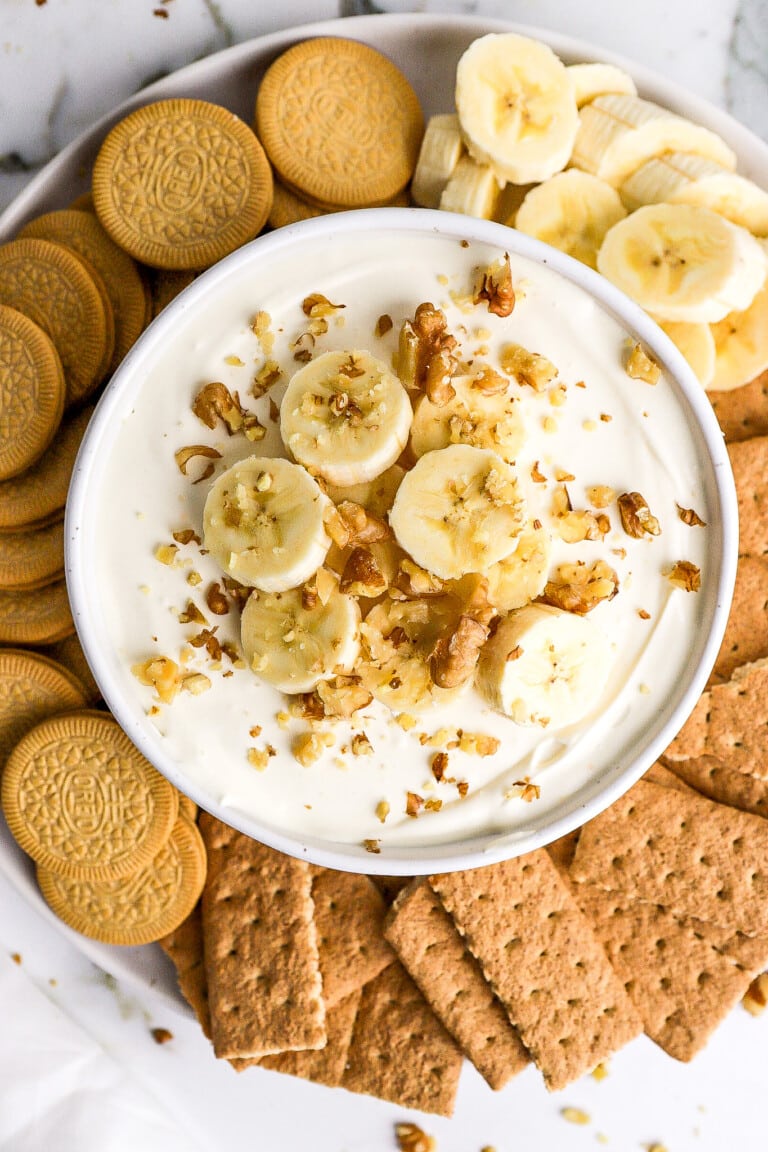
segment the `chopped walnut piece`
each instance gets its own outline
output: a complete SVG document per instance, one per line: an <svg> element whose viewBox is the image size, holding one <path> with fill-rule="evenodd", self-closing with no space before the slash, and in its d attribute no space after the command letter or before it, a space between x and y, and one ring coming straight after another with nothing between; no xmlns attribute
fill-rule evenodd
<svg viewBox="0 0 768 1152"><path fill-rule="evenodd" d="M701 583L700 570L697 566L688 561L677 561L668 574L669 581L674 585L688 592L696 592L700 590Z"/></svg>
<svg viewBox="0 0 768 1152"><path fill-rule="evenodd" d="M504 347L501 354L501 368L510 375L515 377L520 384L531 387L537 392L542 392L558 376L558 370L550 361L540 354L533 352L518 344L509 344Z"/></svg>
<svg viewBox="0 0 768 1152"><path fill-rule="evenodd" d="M432 758L431 765L431 769L434 777L437 782L441 782L444 778L449 765L449 758L447 752L441 751L436 753Z"/></svg>
<svg viewBox="0 0 768 1152"><path fill-rule="evenodd" d="M350 531L335 505L331 505L325 508L323 515L323 520L324 526L333 543L340 549L344 549L348 546L350 539Z"/></svg>
<svg viewBox="0 0 768 1152"><path fill-rule="evenodd" d="M154 1041L157 1045L162 1045L173 1040L173 1033L168 1029L160 1027L151 1028L151 1034Z"/></svg>
<svg viewBox="0 0 768 1152"><path fill-rule="evenodd" d="M388 537L392 534L389 526L382 520L371 513L361 504L348 500L341 500L337 506L337 511L349 533L346 546L371 543Z"/></svg>
<svg viewBox="0 0 768 1152"><path fill-rule="evenodd" d="M214 429L219 419L223 422L229 435L242 430L250 440L262 439L266 431L260 423L255 414L242 407L237 392L232 393L222 382L210 382L196 396L192 406L194 414L209 428Z"/></svg>
<svg viewBox="0 0 768 1152"><path fill-rule="evenodd" d="M362 843L366 851L373 854L380 854L380 840L376 839L364 839Z"/></svg>
<svg viewBox="0 0 768 1152"><path fill-rule="evenodd" d="M613 488L605 485L597 485L587 488L587 497L591 505L596 508L601 509L608 507L614 501L616 494Z"/></svg>
<svg viewBox="0 0 768 1152"><path fill-rule="evenodd" d="M406 713L400 713L395 716L395 721L403 731L411 731L416 725L416 718L410 714Z"/></svg>
<svg viewBox="0 0 768 1152"><path fill-rule="evenodd" d="M192 623L197 624L207 625L208 621L197 606L192 600L188 600L186 607L178 616L179 623L184 624L188 624Z"/></svg>
<svg viewBox="0 0 768 1152"><path fill-rule="evenodd" d="M324 607L328 602L330 597L336 589L338 581L334 574L326 568L320 568L315 575L315 581L317 593L320 602Z"/></svg>
<svg viewBox="0 0 768 1152"><path fill-rule="evenodd" d="M601 539L610 529L610 522L607 517L597 517L589 510L574 511L567 488L563 485L553 492L552 504L553 512L556 518L556 529L561 539L567 543L577 543L587 540Z"/></svg>
<svg viewBox="0 0 768 1152"><path fill-rule="evenodd" d="M215 449L206 445L192 445L180 449L174 453L175 462L184 476L188 476L188 466L191 460L199 456L213 461L221 458L221 453ZM196 484L208 479L213 473L215 465L210 462L204 469L201 474L194 482Z"/></svg>
<svg viewBox="0 0 768 1152"><path fill-rule="evenodd" d="M311 332L305 331L299 335L295 341L290 344L290 350L293 354L293 359L298 362L305 363L309 362L312 358L315 342L315 337Z"/></svg>
<svg viewBox="0 0 768 1152"><path fill-rule="evenodd" d="M481 733L468 733L461 731L459 739L459 750L465 754L486 757L495 754L500 746L500 740L496 737Z"/></svg>
<svg viewBox="0 0 768 1152"><path fill-rule="evenodd" d="M498 395L506 392L509 387L509 380L493 369L488 365L483 365L478 373L472 376L470 387L484 396Z"/></svg>
<svg viewBox="0 0 768 1152"><path fill-rule="evenodd" d="M172 702L181 687L181 671L179 665L168 657L157 657L132 666L131 672L142 684L153 687L160 701L167 704Z"/></svg>
<svg viewBox="0 0 768 1152"><path fill-rule="evenodd" d="M563 1107L560 1113L563 1118L569 1122L579 1125L585 1125L589 1123L591 1118L588 1113L581 1109L573 1107Z"/></svg>
<svg viewBox="0 0 768 1152"><path fill-rule="evenodd" d="M510 263L509 254L505 253L503 257L496 261L485 269L477 269L473 293L473 303L477 305L483 302L487 302L488 311L500 317L508 317L514 309L516 300Z"/></svg>
<svg viewBox="0 0 768 1152"><path fill-rule="evenodd" d="M254 317L251 322L251 329L259 341L264 351L267 356L271 351L274 344L274 334L271 329L271 314L261 309Z"/></svg>
<svg viewBox="0 0 768 1152"><path fill-rule="evenodd" d="M531 478L534 483L547 483L547 477L539 470L539 462L537 459L534 463L531 469Z"/></svg>
<svg viewBox="0 0 768 1152"><path fill-rule="evenodd" d="M588 567L582 560L572 564L560 565L556 570L554 578L546 583L543 593L538 597L538 601L579 615L585 615L596 607L599 603L612 600L619 591L619 580L616 572L603 560L598 560Z"/></svg>
<svg viewBox="0 0 768 1152"><path fill-rule="evenodd" d="M469 783L466 781L459 781L456 785L457 790L461 799L465 798L468 793L469 789Z"/></svg>
<svg viewBox="0 0 768 1152"><path fill-rule="evenodd" d="M378 317L375 327L375 334L377 338L381 338L393 329L393 322L391 316L385 313Z"/></svg>
<svg viewBox="0 0 768 1152"><path fill-rule="evenodd" d="M540 786L527 781L516 781L515 786L521 787L520 799L527 803L540 799L541 790Z"/></svg>
<svg viewBox="0 0 768 1152"><path fill-rule="evenodd" d="M312 721L324 719L326 714L324 704L316 691L298 694L292 698L289 707L292 716Z"/></svg>
<svg viewBox="0 0 768 1152"><path fill-rule="evenodd" d="M231 576L224 576L223 579L224 586L229 596L233 599L241 611L244 607L252 592L252 588L246 586L241 584Z"/></svg>
<svg viewBox="0 0 768 1152"><path fill-rule="evenodd" d="M455 353L457 339L447 332L447 322L443 312L427 301L417 307L413 320L404 320L400 333L396 370L403 385L411 391L425 390L432 402L439 405L447 403L456 393L449 381L458 366L458 358Z"/></svg>
<svg viewBox="0 0 768 1152"><path fill-rule="evenodd" d="M402 1122L395 1125L395 1134L400 1152L436 1152L436 1141L413 1122Z"/></svg>
<svg viewBox="0 0 768 1152"><path fill-rule="evenodd" d="M408 791L406 794L406 813L409 817L416 818L420 810L424 805L424 799L418 794Z"/></svg>
<svg viewBox="0 0 768 1152"><path fill-rule="evenodd" d="M377 805L375 811L377 818L381 823L385 823L390 811L390 806L387 800L381 800Z"/></svg>
<svg viewBox="0 0 768 1152"><path fill-rule="evenodd" d="M404 558L399 565L395 581L395 586L408 597L419 598L443 594L444 584L442 580L413 562L409 558Z"/></svg>
<svg viewBox="0 0 768 1152"><path fill-rule="evenodd" d="M625 363L625 371L632 379L639 379L653 385L657 383L660 376L660 365L648 355L639 343L635 343L627 355Z"/></svg>
<svg viewBox="0 0 768 1152"><path fill-rule="evenodd" d="M259 771L265 770L268 765L270 757L266 749L249 748L247 751L247 759L250 764Z"/></svg>
<svg viewBox="0 0 768 1152"><path fill-rule="evenodd" d="M440 811L442 807L443 803L442 799L431 797L425 801L425 811Z"/></svg>
<svg viewBox="0 0 768 1152"><path fill-rule="evenodd" d="M196 635L188 641L194 648L205 648L209 656L213 660L220 660L223 652L221 644L215 635L217 628L210 629L204 628Z"/></svg>
<svg viewBox="0 0 768 1152"><path fill-rule="evenodd" d="M198 545L201 543L201 538L197 535L193 529L183 529L172 532L172 535L174 540L182 546L193 542Z"/></svg>
<svg viewBox="0 0 768 1152"><path fill-rule="evenodd" d="M483 645L488 637L488 628L470 616L462 614L455 628L438 638L430 657L430 671L433 682L440 688L454 688L468 681L473 674Z"/></svg>
<svg viewBox="0 0 768 1152"><path fill-rule="evenodd" d="M155 551L154 556L160 563L166 566L174 566L178 552L178 548L175 544L171 545L164 544L157 547Z"/></svg>
<svg viewBox="0 0 768 1152"><path fill-rule="evenodd" d="M215 615L226 615L229 611L229 601L218 582L213 582L206 591L205 598L208 609Z"/></svg>
<svg viewBox="0 0 768 1152"><path fill-rule="evenodd" d="M356 734L352 737L351 746L352 754L358 757L373 755L374 751L373 746L364 731Z"/></svg>
<svg viewBox="0 0 768 1152"><path fill-rule="evenodd" d="M651 513L647 503L639 492L629 492L619 496L617 501L624 530L628 535L634 538L642 538L647 535L656 536L661 535L661 528L657 519Z"/></svg>
<svg viewBox="0 0 768 1152"><path fill-rule="evenodd" d="M343 309L347 306L343 304L335 304L328 300L324 295L317 293L313 293L306 297L302 302L302 310L305 315L313 319L332 315L338 311Z"/></svg>
<svg viewBox="0 0 768 1152"><path fill-rule="evenodd" d="M757 976L750 985L742 1000L742 1005L751 1015L756 1016L762 1014L768 1004L768 972L764 972Z"/></svg>
<svg viewBox="0 0 768 1152"><path fill-rule="evenodd" d="M367 548L357 547L352 550L345 564L339 584L339 591L346 594L364 597L374 598L386 591L387 581L372 553Z"/></svg>
<svg viewBox="0 0 768 1152"><path fill-rule="evenodd" d="M359 676L339 676L333 679L321 681L315 690L323 705L325 716L335 716L347 719L369 704L373 698L371 693L360 682Z"/></svg>
<svg viewBox="0 0 768 1152"><path fill-rule="evenodd" d="M294 742L292 749L293 756L302 766L309 767L320 759L328 745L326 739L327 733L303 733L298 736Z"/></svg>
<svg viewBox="0 0 768 1152"><path fill-rule="evenodd" d="M706 522L692 509L687 509L682 507L676 503L680 520L688 526L706 526Z"/></svg>
<svg viewBox="0 0 768 1152"><path fill-rule="evenodd" d="M208 676L198 672L199 673L192 673L183 677L181 686L182 690L187 691L193 695L199 695L211 688L211 682Z"/></svg>
<svg viewBox="0 0 768 1152"><path fill-rule="evenodd" d="M282 372L278 363L271 359L267 359L254 376L251 387L251 393L257 399L266 394L282 377Z"/></svg>

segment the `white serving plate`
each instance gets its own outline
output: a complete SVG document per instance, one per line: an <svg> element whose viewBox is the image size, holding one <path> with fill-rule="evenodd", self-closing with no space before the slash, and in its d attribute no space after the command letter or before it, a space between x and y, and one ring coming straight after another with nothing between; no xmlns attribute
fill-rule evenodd
<svg viewBox="0 0 768 1152"><path fill-rule="evenodd" d="M250 121L259 79L272 60L293 43L316 35L336 35L359 39L388 54L408 76L417 91L426 115L452 108L455 64L470 41L488 32L513 30L548 42L566 63L594 60L615 63L633 75L640 94L697 121L722 135L736 152L740 172L768 188L768 145L725 113L673 83L624 58L566 36L496 20L411 14L399 16L369 16L304 25L235 46L175 72L127 100L67 147L37 175L0 217L0 242L10 240L27 220L44 212L63 207L88 188L90 167L106 131L132 108L154 100L176 96L198 97L223 104ZM30 904L74 942L89 958L113 974L143 988L152 987L176 1006L186 1008L176 989L170 966L158 946L125 949L95 943L67 929L48 909L38 892L31 862L20 852L0 817L0 869ZM492 1126L502 1133L498 1120L515 1115L504 1107L516 1108L527 1099L523 1094L512 1104L513 1085L504 1093L492 1096L481 1080L465 1071L460 1098L461 1113L467 1120L465 1146L468 1150L487 1142ZM663 1092L668 1081L679 1095L683 1091L685 1070L646 1042L637 1040L621 1058L633 1077L646 1074ZM364 1138L366 1110L347 1096L326 1094L340 1117L346 1100L353 1115L359 1119L359 1138ZM295 1081L290 1085L295 1092L314 1091L312 1103L320 1101L317 1091ZM482 1114L495 1122L491 1127L471 1120ZM525 1074L524 1079L536 1097L538 1087ZM349 1127L341 1125L339 1136L352 1137ZM711 1069L713 1094L716 1082L717 1066ZM702 1081L701 1102L709 1098ZM584 1147L595 1145L593 1134ZM335 1138L327 1147L339 1148Z"/></svg>

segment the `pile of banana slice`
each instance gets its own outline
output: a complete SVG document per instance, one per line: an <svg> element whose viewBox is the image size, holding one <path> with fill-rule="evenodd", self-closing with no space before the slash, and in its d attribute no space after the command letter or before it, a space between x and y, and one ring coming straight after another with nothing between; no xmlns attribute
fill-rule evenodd
<svg viewBox="0 0 768 1152"><path fill-rule="evenodd" d="M428 123L410 193L415 204L493 219L547 242L597 270L639 303L664 329L689 362L702 386L711 391L737 389L768 368L768 192L736 172L736 156L719 135L638 95L632 78L620 68L599 62L567 66L543 43L511 33L490 34L473 42L458 62L454 113L433 116Z"/></svg>
<svg viewBox="0 0 768 1152"><path fill-rule="evenodd" d="M488 393L488 377L457 374L439 406L418 388L408 389L389 366L364 349L325 352L295 371L280 406L280 434L290 459L256 455L239 461L218 477L209 490L203 516L204 544L226 575L249 591L241 619L241 644L251 671L286 694L317 692L336 715L348 715L374 698L396 713L421 710L451 699L474 684L494 708L521 724L559 727L576 722L594 707L606 684L613 658L609 643L591 620L545 603L530 603L545 590L550 563L550 537L539 521L530 519L525 480L512 462L523 436L518 404L504 388Z"/></svg>

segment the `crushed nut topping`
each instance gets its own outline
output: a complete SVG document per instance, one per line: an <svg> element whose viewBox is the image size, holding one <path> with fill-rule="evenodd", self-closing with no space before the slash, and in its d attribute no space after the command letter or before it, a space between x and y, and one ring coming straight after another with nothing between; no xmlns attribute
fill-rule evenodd
<svg viewBox="0 0 768 1152"><path fill-rule="evenodd" d="M208 621L197 606L192 600L188 600L185 609L179 613L178 619L181 624L187 624L191 623L198 624L207 625Z"/></svg>
<svg viewBox="0 0 768 1152"><path fill-rule="evenodd" d="M539 462L537 459L534 463L531 469L531 478L534 483L547 483L547 477L539 470Z"/></svg>
<svg viewBox="0 0 768 1152"><path fill-rule="evenodd" d="M206 603L209 610L215 615L226 615L229 611L229 602L220 585L218 582L213 582L209 587L205 595Z"/></svg>
<svg viewBox="0 0 768 1152"><path fill-rule="evenodd" d="M321 733L312 732L300 734L295 740L292 749L293 756L303 767L309 767L320 759L326 748L332 746L334 737L329 733Z"/></svg>
<svg viewBox="0 0 768 1152"><path fill-rule="evenodd" d="M257 399L266 394L275 384L279 382L282 376L282 372L278 363L271 359L267 359L254 376L251 386L251 394Z"/></svg>
<svg viewBox="0 0 768 1152"><path fill-rule="evenodd" d="M221 453L215 449L206 445L192 445L180 449L174 453L175 462L184 476L188 476L188 466L191 460L198 456L206 458L211 461L221 459ZM208 479L214 473L215 464L209 463L204 469L201 474L194 482L196 484Z"/></svg>
<svg viewBox="0 0 768 1152"><path fill-rule="evenodd" d="M581 1109L573 1107L565 1107L561 1109L560 1115L567 1121L579 1125L585 1125L589 1123L591 1119L588 1113Z"/></svg>
<svg viewBox="0 0 768 1152"><path fill-rule="evenodd" d="M604 560L598 560L589 566L583 561L558 566L553 579L546 583L543 593L538 597L538 601L579 615L585 615L601 603L613 599L619 591L619 581L617 573Z"/></svg>
<svg viewBox="0 0 768 1152"><path fill-rule="evenodd" d="M459 618L457 625L438 639L430 656L430 672L433 682L440 688L454 688L466 682L473 674L479 658L480 651L488 636L488 628L471 616L462 614Z"/></svg>
<svg viewBox="0 0 768 1152"><path fill-rule="evenodd" d="M501 352L501 365L503 370L518 381L522 385L528 386L541 393L558 376L558 370L550 361L540 354L530 351L518 344L508 344Z"/></svg>
<svg viewBox="0 0 768 1152"><path fill-rule="evenodd" d="M695 565L688 561L677 561L668 574L668 579L673 585L682 589L688 592L696 592L700 590L701 582L700 569Z"/></svg>
<svg viewBox="0 0 768 1152"><path fill-rule="evenodd" d="M267 431L260 423L255 413L249 411L242 406L237 392L232 393L222 382L211 382L203 387L193 401L192 409L195 415L209 428L214 429L219 419L223 422L229 435L242 431L250 441L262 440Z"/></svg>
<svg viewBox="0 0 768 1152"><path fill-rule="evenodd" d="M337 506L337 511L348 533L345 546L371 543L391 536L391 530L385 522L371 513L361 504L348 500L341 500Z"/></svg>
<svg viewBox="0 0 768 1152"><path fill-rule="evenodd" d="M171 545L164 544L157 547L154 554L156 560L166 566L174 566L178 552L178 548L175 544Z"/></svg>
<svg viewBox="0 0 768 1152"><path fill-rule="evenodd" d="M372 553L367 548L357 547L352 550L345 564L339 584L339 590L343 593L363 597L375 598L387 590L387 581Z"/></svg>
<svg viewBox="0 0 768 1152"><path fill-rule="evenodd" d="M201 539L193 529L183 529L172 532L172 535L174 540L182 546L193 542L198 545L201 543Z"/></svg>
<svg viewBox="0 0 768 1152"><path fill-rule="evenodd" d="M459 781L456 785L459 795L462 799L465 798L468 793L469 789L469 783L466 781Z"/></svg>
<svg viewBox="0 0 768 1152"><path fill-rule="evenodd" d="M369 704L373 698L371 693L360 682L360 678L356 676L348 676L338 675L334 679L321 681L317 686L315 692L322 703L324 717L332 716L344 718L348 718Z"/></svg>
<svg viewBox="0 0 768 1152"><path fill-rule="evenodd" d="M304 298L302 302L302 310L306 316L312 319L329 316L346 307L344 304L335 304L328 300L324 295L317 293L313 293Z"/></svg>
<svg viewBox="0 0 768 1152"><path fill-rule="evenodd" d="M419 813L425 802L423 798L418 794L408 791L406 794L406 814L410 817L414 818L418 817Z"/></svg>
<svg viewBox="0 0 768 1152"><path fill-rule="evenodd" d="M624 530L628 535L634 538L642 538L647 535L656 536L661 535L661 528L657 519L651 513L647 503L639 492L629 492L619 496L617 501Z"/></svg>
<svg viewBox="0 0 768 1152"><path fill-rule="evenodd" d="M260 771L265 770L268 765L270 757L266 749L249 748L247 751L247 759L251 766Z"/></svg>
<svg viewBox="0 0 768 1152"><path fill-rule="evenodd" d="M387 800L381 800L377 805L375 811L376 816L380 823L385 823L390 811L390 806Z"/></svg>
<svg viewBox="0 0 768 1152"><path fill-rule="evenodd" d="M473 303L477 305L486 301L488 311L500 317L507 317L513 312L516 300L510 263L509 254L505 252L504 256L485 269L477 269L473 293Z"/></svg>
<svg viewBox="0 0 768 1152"><path fill-rule="evenodd" d="M692 509L687 509L682 507L676 503L680 520L688 526L706 526L706 522Z"/></svg>
<svg viewBox="0 0 768 1152"><path fill-rule="evenodd" d="M518 797L528 804L534 801L540 799L541 791L541 787L527 780L514 781L513 787L521 789Z"/></svg>
<svg viewBox="0 0 768 1152"><path fill-rule="evenodd" d="M373 854L380 854L380 840L376 839L364 839L362 843L366 851Z"/></svg>
<svg viewBox="0 0 768 1152"><path fill-rule="evenodd" d="M154 688L158 699L163 703L171 703L176 696L181 686L182 678L181 669L176 662L167 657L157 657L132 666L131 672L142 684Z"/></svg>
<svg viewBox="0 0 768 1152"><path fill-rule="evenodd" d="M608 507L614 500L616 496L614 489L606 485L597 485L587 488L587 498L592 506L596 508L601 509Z"/></svg>
<svg viewBox="0 0 768 1152"><path fill-rule="evenodd" d="M603 538L610 529L610 522L606 516L597 516L589 510L574 511L567 488L563 485L553 491L552 508L556 521L557 532L562 540L567 543L577 543L587 540L595 540Z"/></svg>
<svg viewBox="0 0 768 1152"><path fill-rule="evenodd" d="M660 365L648 355L639 343L634 343L626 358L625 367L626 374L634 379L639 379L654 386L658 381L660 376Z"/></svg>
<svg viewBox="0 0 768 1152"><path fill-rule="evenodd" d="M449 756L445 751L436 752L432 758L431 765L431 770L434 777L437 782L441 782L446 778L446 774L449 764Z"/></svg>
<svg viewBox="0 0 768 1152"><path fill-rule="evenodd" d="M459 731L459 750L465 754L483 757L494 755L500 747L500 739L484 733L468 733Z"/></svg>
<svg viewBox="0 0 768 1152"><path fill-rule="evenodd" d="M395 1125L395 1133L400 1152L435 1152L436 1144L433 1138L425 1133L422 1129L415 1124L402 1122Z"/></svg>
<svg viewBox="0 0 768 1152"><path fill-rule="evenodd" d="M427 301L417 307L413 320L405 319L400 331L396 371L403 385L411 391L425 391L433 404L441 406L449 402L455 395L455 390L449 381L458 367L458 358L455 352L458 343L455 337L447 332L447 321L443 312Z"/></svg>
<svg viewBox="0 0 768 1152"><path fill-rule="evenodd" d="M391 316L385 313L378 317L375 327L375 334L377 338L381 338L393 329L393 322Z"/></svg>
<svg viewBox="0 0 768 1152"><path fill-rule="evenodd" d="M351 744L351 748L353 755L358 757L363 756L368 756L373 755L374 751L373 746L365 732L353 734Z"/></svg>
<svg viewBox="0 0 768 1152"><path fill-rule="evenodd" d="M210 689L211 682L208 676L198 672L199 673L193 673L183 677L181 686L183 691L187 691L194 695L198 695Z"/></svg>

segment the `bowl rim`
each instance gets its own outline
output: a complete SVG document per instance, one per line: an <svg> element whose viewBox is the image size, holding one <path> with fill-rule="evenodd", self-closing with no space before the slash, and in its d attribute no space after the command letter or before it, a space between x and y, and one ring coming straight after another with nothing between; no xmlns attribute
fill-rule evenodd
<svg viewBox="0 0 768 1152"><path fill-rule="evenodd" d="M737 495L724 440L708 398L681 353L643 310L598 273L561 252L501 224L440 211L417 208L380 208L338 213L308 220L265 234L244 245L197 278L154 320L123 360L99 400L76 458L65 513L65 574L76 628L84 653L110 710L141 753L165 776L204 809L231 826L280 851L335 870L410 876L458 870L486 865L539 848L583 824L622 796L660 755L692 711L704 687L722 641L735 580L738 540ZM152 740L103 660L95 604L81 529L95 500L96 486L88 483L103 439L119 420L124 396L141 376L142 369L188 309L215 293L233 272L255 260L269 260L316 237L328 238L339 232L353 235L367 232L426 233L478 242L534 260L576 284L640 339L667 370L682 402L691 412L709 462L717 504L710 528L719 534L714 544L719 563L717 590L709 631L698 661L667 720L623 769L604 782L596 771L580 801L565 797L566 811L536 829L487 834L446 843L369 853L359 844L331 844L274 829L237 808L220 805L203 787L189 781L180 767Z"/></svg>

